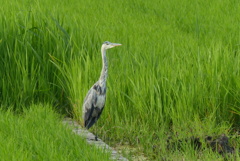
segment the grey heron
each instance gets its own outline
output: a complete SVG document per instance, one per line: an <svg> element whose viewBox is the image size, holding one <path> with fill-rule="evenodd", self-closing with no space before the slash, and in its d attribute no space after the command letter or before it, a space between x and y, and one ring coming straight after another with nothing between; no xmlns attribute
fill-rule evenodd
<svg viewBox="0 0 240 161"><path fill-rule="evenodd" d="M87 130L88 129L95 123L96 123L100 116L103 110L105 105L106 95L106 84L108 72L108 66L106 54L106 50L112 48L116 46L120 46L122 44L117 43L113 43L106 41L102 44L101 50L102 58L102 68L100 77L98 81L91 87L86 96L84 100L83 107L83 114L84 126ZM97 136L95 139L97 140Z"/></svg>

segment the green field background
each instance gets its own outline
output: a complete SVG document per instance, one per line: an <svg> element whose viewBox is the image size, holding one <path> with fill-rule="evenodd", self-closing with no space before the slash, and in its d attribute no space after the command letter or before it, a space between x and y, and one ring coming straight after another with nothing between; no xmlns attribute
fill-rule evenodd
<svg viewBox="0 0 240 161"><path fill-rule="evenodd" d="M59 112L75 118L81 123L81 114L83 100L88 90L99 78L102 63L100 51L101 45L104 41L120 43L123 45L107 51L107 55L109 63L109 73L107 85L107 100L105 108L97 126L94 126L92 131L98 131L99 135L108 143L112 145L121 144L136 147L149 158L161 159L166 156L173 158L181 154L169 153L165 142L169 136L177 139L194 136L199 137L210 135L227 134L239 128L240 92L240 2L236 0L214 0L210 1L202 0L189 1L185 0L180 1L174 0L165 1L161 0L146 1L142 0L124 1L94 0L90 1L76 0L51 1L43 0L22 0L20 1L2 1L0 24L0 102L3 109L12 108L17 111L21 112L23 108L36 103L48 103L55 107ZM190 159L197 159L199 155L186 150L180 155Z"/></svg>

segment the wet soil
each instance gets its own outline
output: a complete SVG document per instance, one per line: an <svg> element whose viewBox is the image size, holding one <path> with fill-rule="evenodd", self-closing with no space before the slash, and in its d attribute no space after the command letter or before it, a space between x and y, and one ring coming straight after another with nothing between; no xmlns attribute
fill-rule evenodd
<svg viewBox="0 0 240 161"><path fill-rule="evenodd" d="M207 136L203 138L196 137L192 137L180 140L174 141L173 142L170 136L168 140L167 141L167 146L169 150L173 150L176 149L180 150L181 148L182 143L187 142L191 144L195 149L196 150L200 150L205 148L209 148L210 149L214 152L218 153L224 157L225 157L228 155L234 154L236 151L236 150L240 151L238 150L240 149L236 149L232 143L231 145L229 140L231 140L231 142L235 142L233 140L233 138L229 137L224 134L221 135L215 136Z"/></svg>

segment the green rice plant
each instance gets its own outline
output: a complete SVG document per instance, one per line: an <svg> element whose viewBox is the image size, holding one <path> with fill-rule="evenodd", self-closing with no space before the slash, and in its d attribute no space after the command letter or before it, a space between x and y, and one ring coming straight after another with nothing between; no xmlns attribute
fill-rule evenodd
<svg viewBox="0 0 240 161"><path fill-rule="evenodd" d="M166 141L169 135L178 139L191 136L217 135L224 133L229 134L231 129L238 130L240 118L237 114L232 112L232 108L238 109L240 107L239 100L240 77L239 72L240 67L239 46L239 1L233 1L178 1L174 0L166 1L144 1L140 0L111 2L106 0L100 1L80 1L72 0L59 2L55 0L50 2L37 0L29 2L15 2L6 1L1 5L9 7L1 8L0 31L0 50L1 54L0 65L0 101L4 109L11 106L20 111L25 107L33 103L43 102L52 104L61 112L72 116L81 122L81 111L83 100L87 91L98 78L101 70L101 58L100 53L101 43L107 40L123 44L120 49L108 51L109 68L108 87L106 107L98 123L98 128L92 127L93 131L98 130L99 135L112 145L122 144L137 147L148 157L158 159L162 157L152 146L161 147L164 155L171 158L181 155L189 159L196 154L188 151L172 153L172 157L167 155L166 144L162 140ZM11 8L12 12L6 9Z"/></svg>
<svg viewBox="0 0 240 161"><path fill-rule="evenodd" d="M107 152L90 145L82 138L72 132L69 128L62 124L62 117L53 110L51 106L47 105L43 105L31 105L28 109L24 109L23 115L15 115L11 110L5 111L1 110L0 115L1 115L0 124L0 135L1 145L0 149L1 160L68 160L109 160L110 155Z"/></svg>

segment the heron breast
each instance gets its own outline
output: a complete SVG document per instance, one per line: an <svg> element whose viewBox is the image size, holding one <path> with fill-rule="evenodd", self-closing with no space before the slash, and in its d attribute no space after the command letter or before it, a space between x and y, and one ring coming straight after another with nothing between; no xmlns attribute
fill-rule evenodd
<svg viewBox="0 0 240 161"><path fill-rule="evenodd" d="M98 95L96 102L96 107L99 107L101 109L104 107L105 103L105 95Z"/></svg>

